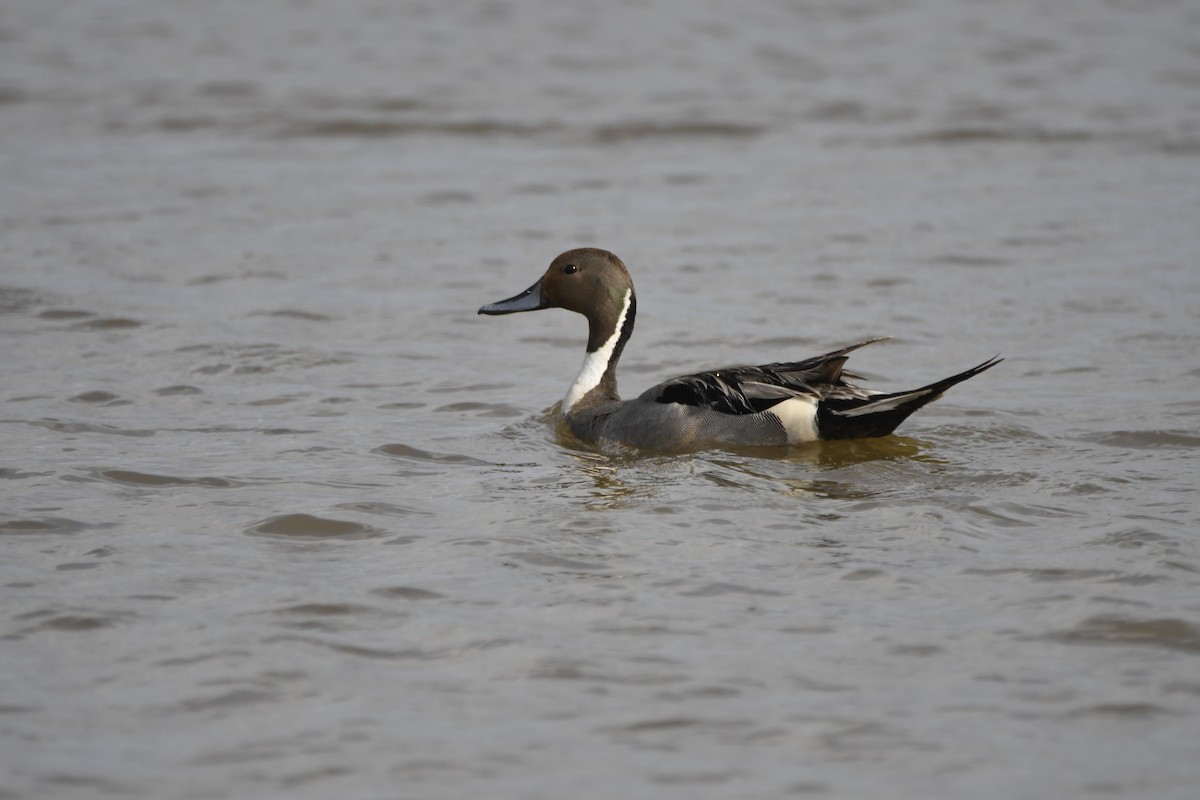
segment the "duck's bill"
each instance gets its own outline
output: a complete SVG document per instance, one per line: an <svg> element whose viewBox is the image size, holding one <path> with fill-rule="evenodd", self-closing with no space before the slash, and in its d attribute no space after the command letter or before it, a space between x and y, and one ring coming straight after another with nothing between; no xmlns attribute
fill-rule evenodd
<svg viewBox="0 0 1200 800"><path fill-rule="evenodd" d="M541 282L540 280L528 289L513 297L483 306L479 309L478 314L498 315L535 310L546 308L550 305L541 292Z"/></svg>

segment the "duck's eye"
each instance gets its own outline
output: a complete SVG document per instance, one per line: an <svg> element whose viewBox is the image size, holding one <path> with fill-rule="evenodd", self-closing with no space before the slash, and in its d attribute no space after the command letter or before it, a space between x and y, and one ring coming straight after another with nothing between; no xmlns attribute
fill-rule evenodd
<svg viewBox="0 0 1200 800"><path fill-rule="evenodd" d="M568 275L576 273L578 270L578 266L574 264L566 264L563 268L563 273Z"/></svg>

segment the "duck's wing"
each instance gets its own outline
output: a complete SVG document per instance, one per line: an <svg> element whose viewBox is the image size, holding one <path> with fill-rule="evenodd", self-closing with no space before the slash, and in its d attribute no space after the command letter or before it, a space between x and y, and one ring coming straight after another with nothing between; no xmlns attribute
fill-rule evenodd
<svg viewBox="0 0 1200 800"><path fill-rule="evenodd" d="M735 415L753 414L764 411L789 398L804 394L817 394L816 390L801 384L789 387L773 381L771 375L753 367L742 367L710 371L671 379L649 389L640 396L639 400L667 404L679 404L704 408Z"/></svg>
<svg viewBox="0 0 1200 800"><path fill-rule="evenodd" d="M836 396L842 394L853 397L865 397L876 393L850 384L845 379L866 380L863 377L843 370L843 366L847 362L849 353L871 344L890 339L892 337L874 337L827 353L797 362L785 362L766 365L757 368L778 375L785 385L794 383L822 389L824 395L832 394Z"/></svg>
<svg viewBox="0 0 1200 800"><path fill-rule="evenodd" d="M788 399L805 395L820 398L828 396L843 396L847 398L864 398L873 394L845 382L846 377L858 377L843 372L843 367L851 351L883 339L873 338L818 356L795 362L782 362L752 367L732 367L678 377L656 385L642 394L639 400L697 406L735 415L761 413Z"/></svg>

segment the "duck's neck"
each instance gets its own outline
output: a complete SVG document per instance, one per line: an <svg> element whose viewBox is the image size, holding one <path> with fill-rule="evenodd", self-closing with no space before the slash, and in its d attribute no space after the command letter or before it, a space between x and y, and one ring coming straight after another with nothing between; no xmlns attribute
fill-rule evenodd
<svg viewBox="0 0 1200 800"><path fill-rule="evenodd" d="M563 413L568 413L580 404L619 400L616 377L616 366L625 345L633 331L636 314L636 300L632 287L626 291L617 319L589 317L589 335L588 350L579 373L569 390L562 404Z"/></svg>

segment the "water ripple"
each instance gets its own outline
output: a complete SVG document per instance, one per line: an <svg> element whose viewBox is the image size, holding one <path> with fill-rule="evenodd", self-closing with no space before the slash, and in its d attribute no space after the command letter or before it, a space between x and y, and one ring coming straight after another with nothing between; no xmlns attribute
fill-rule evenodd
<svg viewBox="0 0 1200 800"><path fill-rule="evenodd" d="M1070 644L1109 645L1126 645L1164 648L1183 652L1200 654L1200 627L1194 624L1178 618L1159 618L1143 619L1112 615L1098 615L1087 619L1072 628L1052 634L1051 638L1057 641Z"/></svg>
<svg viewBox="0 0 1200 800"><path fill-rule="evenodd" d="M1082 441L1088 441L1108 446L1134 449L1187 448L1200 447L1200 437L1190 432L1169 430L1135 430L1133 431L1117 431L1093 434L1081 437Z"/></svg>
<svg viewBox="0 0 1200 800"><path fill-rule="evenodd" d="M126 485L148 487L193 486L212 488L232 488L245 485L244 482L231 479L215 477L183 477L167 475L146 473L124 469L100 469L93 472L103 480Z"/></svg>
<svg viewBox="0 0 1200 800"><path fill-rule="evenodd" d="M250 525L245 532L252 535L304 539L357 539L370 538L383 535L383 531L364 524L343 520L324 518L302 513L294 513L275 516Z"/></svg>

